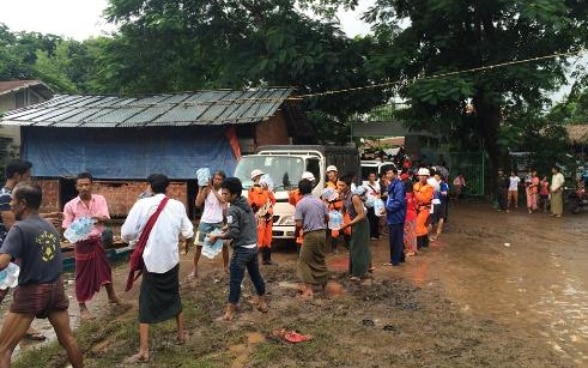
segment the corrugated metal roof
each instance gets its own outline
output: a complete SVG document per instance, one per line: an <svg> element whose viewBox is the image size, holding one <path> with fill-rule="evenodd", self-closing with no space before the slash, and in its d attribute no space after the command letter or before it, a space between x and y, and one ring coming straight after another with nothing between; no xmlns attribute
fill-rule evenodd
<svg viewBox="0 0 588 368"><path fill-rule="evenodd" d="M101 128L124 127L167 126L214 125L252 123L266 120L273 116L284 101L292 92L292 88L272 88L252 91L239 91L219 90L133 98L126 97L82 96L59 95L48 101L6 113L0 120L0 125L38 126L55 127L86 127Z"/></svg>

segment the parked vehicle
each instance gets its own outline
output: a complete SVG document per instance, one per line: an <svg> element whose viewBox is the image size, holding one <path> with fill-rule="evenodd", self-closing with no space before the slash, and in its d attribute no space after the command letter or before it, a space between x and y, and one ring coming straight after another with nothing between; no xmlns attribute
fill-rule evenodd
<svg viewBox="0 0 588 368"><path fill-rule="evenodd" d="M576 182L576 186L575 190L570 191L568 195L568 207L573 214L579 213L582 207L588 207L588 170L584 170L579 177Z"/></svg>
<svg viewBox="0 0 588 368"><path fill-rule="evenodd" d="M393 162L389 161L383 162L379 160L361 160L361 179L363 184L368 183L368 177L370 173L375 172L379 179L382 175L387 171L392 168L396 168L396 166Z"/></svg>
<svg viewBox="0 0 588 368"><path fill-rule="evenodd" d="M243 156L237 164L234 175L241 180L245 189L250 188L253 184L250 175L253 169L261 170L272 178L274 183L274 195L277 201L274 207L273 228L273 239L295 239L295 222L293 218L295 208L288 201L288 192L296 187L304 171L311 171L316 179L313 195L319 197L325 187L327 166L335 165L341 175L349 172L358 173L360 169L358 149L354 147L340 146L304 145L274 145L274 146L261 146L254 155Z"/></svg>

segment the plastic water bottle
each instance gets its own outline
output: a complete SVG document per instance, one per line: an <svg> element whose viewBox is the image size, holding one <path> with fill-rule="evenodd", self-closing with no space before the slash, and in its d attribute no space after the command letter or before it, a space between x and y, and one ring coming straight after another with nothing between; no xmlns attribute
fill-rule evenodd
<svg viewBox="0 0 588 368"><path fill-rule="evenodd" d="M20 267L14 263L10 262L7 267L0 272L0 289L3 290L16 287L18 284L18 279L20 272Z"/></svg>

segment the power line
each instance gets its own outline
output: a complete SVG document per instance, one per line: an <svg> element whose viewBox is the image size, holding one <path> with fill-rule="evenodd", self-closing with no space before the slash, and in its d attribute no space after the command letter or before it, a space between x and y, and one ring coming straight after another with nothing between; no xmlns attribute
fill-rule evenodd
<svg viewBox="0 0 588 368"><path fill-rule="evenodd" d="M472 68L456 71L435 74L414 79L408 83L413 83L420 80L425 80L438 79L450 76L496 69L514 65L529 63L544 60L560 57L570 56L582 54L587 50L583 49L579 49L579 50L563 53L558 53L520 60L511 61L485 66ZM395 81L383 83L364 86L354 87L338 90L334 90L322 92L301 95L293 97L301 99L327 96L349 92L384 88L399 84L407 80L400 79Z"/></svg>

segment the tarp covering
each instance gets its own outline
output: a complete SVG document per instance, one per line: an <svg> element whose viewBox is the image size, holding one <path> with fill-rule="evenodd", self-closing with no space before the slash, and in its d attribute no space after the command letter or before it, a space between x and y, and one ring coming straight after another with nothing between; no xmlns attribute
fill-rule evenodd
<svg viewBox="0 0 588 368"><path fill-rule="evenodd" d="M114 128L72 128L22 127L23 157L33 163L33 174L38 177L60 177L73 176L85 171L90 172L96 179L144 179L152 173L162 173L175 180L195 179L196 168L207 167L211 170L224 170L229 176L233 173L236 162L233 151L222 127L209 127L197 126L193 127Z"/></svg>

